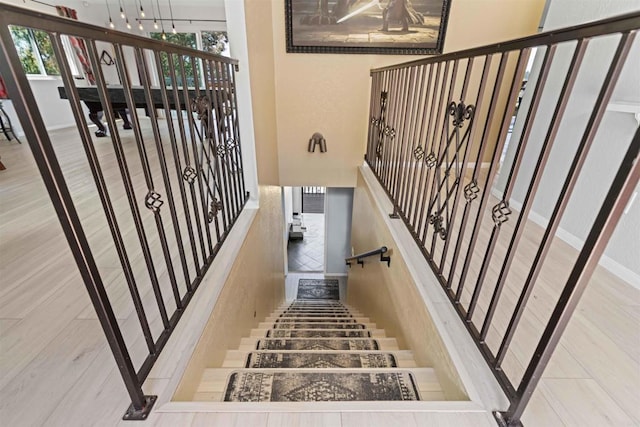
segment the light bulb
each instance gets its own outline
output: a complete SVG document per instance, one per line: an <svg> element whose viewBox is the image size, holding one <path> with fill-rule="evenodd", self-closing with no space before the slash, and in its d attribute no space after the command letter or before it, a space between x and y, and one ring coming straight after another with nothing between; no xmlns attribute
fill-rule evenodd
<svg viewBox="0 0 640 427"><path fill-rule="evenodd" d="M156 31L159 27L159 26L156 20L154 18L154 22L153 24L155 30L156 28Z"/></svg>
<svg viewBox="0 0 640 427"><path fill-rule="evenodd" d="M120 15L122 19L125 19L125 15L124 11L122 7L120 7Z"/></svg>
<svg viewBox="0 0 640 427"><path fill-rule="evenodd" d="M143 31L144 29L143 25L141 21L139 21L139 27L138 25L139 30Z"/></svg>
<svg viewBox="0 0 640 427"><path fill-rule="evenodd" d="M177 34L177 31L174 24L172 24L172 30L173 34Z"/></svg>
<svg viewBox="0 0 640 427"><path fill-rule="evenodd" d="M126 21L126 25L127 29L131 29L132 27L127 17Z"/></svg>
<svg viewBox="0 0 640 427"><path fill-rule="evenodd" d="M140 15L143 19L145 17L145 13L141 5L140 11Z"/></svg>
<svg viewBox="0 0 640 427"><path fill-rule="evenodd" d="M111 18L109 18L109 27L113 29L115 28L115 24L113 22Z"/></svg>

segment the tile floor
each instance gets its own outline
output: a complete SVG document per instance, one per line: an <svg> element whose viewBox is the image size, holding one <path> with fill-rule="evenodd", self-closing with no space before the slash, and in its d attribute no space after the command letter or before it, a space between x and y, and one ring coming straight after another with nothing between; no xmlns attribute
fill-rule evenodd
<svg viewBox="0 0 640 427"><path fill-rule="evenodd" d="M324 271L324 214L318 214L304 213L302 216L303 224L307 229L302 240L290 240L288 243L288 265L289 271L296 272L320 272Z"/></svg>

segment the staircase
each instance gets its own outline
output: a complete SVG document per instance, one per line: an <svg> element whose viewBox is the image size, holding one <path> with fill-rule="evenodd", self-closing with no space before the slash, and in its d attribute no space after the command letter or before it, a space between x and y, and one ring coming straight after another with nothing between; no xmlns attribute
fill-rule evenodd
<svg viewBox="0 0 640 427"><path fill-rule="evenodd" d="M228 351L222 367L205 369L194 398L195 401L241 402L380 401L407 401L444 400L444 395L433 368L417 367L411 351L400 349L395 338L387 337L384 330L378 328L359 312L338 301L298 299L277 309L254 329L249 337L242 338L239 349Z"/></svg>

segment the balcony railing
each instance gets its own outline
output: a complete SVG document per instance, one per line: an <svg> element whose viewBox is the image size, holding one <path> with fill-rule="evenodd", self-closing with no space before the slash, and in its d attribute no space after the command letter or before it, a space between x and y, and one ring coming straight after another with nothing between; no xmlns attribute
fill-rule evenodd
<svg viewBox="0 0 640 427"><path fill-rule="evenodd" d="M528 355L519 357L524 370L508 369L503 364L539 283L541 270L550 264L550 250L577 181L585 176L583 164L592 150L593 143L640 26L640 13L636 13L503 43L372 70L370 121L365 159L394 205L393 217L399 217L405 223L511 403L507 411L494 413L502 425L516 426L576 306L640 177L640 133L609 143L621 153L597 203L596 214L582 246L565 276L557 273L552 286L559 291L550 298L548 318L530 343L538 342ZM559 167L556 159L554 169L564 171L554 175L560 187L550 205L548 220L534 239L524 238L534 199L540 192L542 178L549 165L554 146L575 147L574 154ZM588 102L585 123L579 123L568 107L579 79L594 95ZM580 135L573 140L558 137L561 126L576 127ZM526 77L527 63L535 55L534 72ZM585 68L602 70L600 77L591 79ZM516 134L513 127L516 113L522 130ZM583 67L588 56L591 65Z"/></svg>
<svg viewBox="0 0 640 427"><path fill-rule="evenodd" d="M68 243L132 401L123 419L146 419L156 396L144 396L141 387L243 208L248 196L245 188L236 99L236 60L7 5L0 4L0 71ZM86 154L86 163L67 165L57 143L69 143L69 133L47 132L41 110L43 100L35 97L12 38L10 26L31 28L45 34L60 72L59 96L67 100L77 125L76 146ZM123 297L133 308L139 328L128 328L126 337L114 312L114 298L121 306ZM68 40L82 54L83 76L74 76L64 47ZM98 127L94 139L85 117L85 106ZM125 119L125 131L118 131L115 119L116 111ZM98 242L93 238L100 230L108 230ZM136 341L146 343L146 352L137 346L132 356ZM105 252L110 254L110 265L103 262ZM100 112L104 112L107 128L101 123ZM192 82L194 87L181 87L181 82ZM84 168L87 172L79 178L78 171ZM114 276L114 266L122 270Z"/></svg>

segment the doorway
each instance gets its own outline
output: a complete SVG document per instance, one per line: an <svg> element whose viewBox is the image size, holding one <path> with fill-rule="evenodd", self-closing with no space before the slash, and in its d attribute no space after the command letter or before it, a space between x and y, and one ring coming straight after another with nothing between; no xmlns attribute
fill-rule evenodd
<svg viewBox="0 0 640 427"><path fill-rule="evenodd" d="M304 187L285 187L285 212L287 224L287 259L289 272L309 272L322 273L325 269L325 203L326 187L306 186Z"/></svg>

